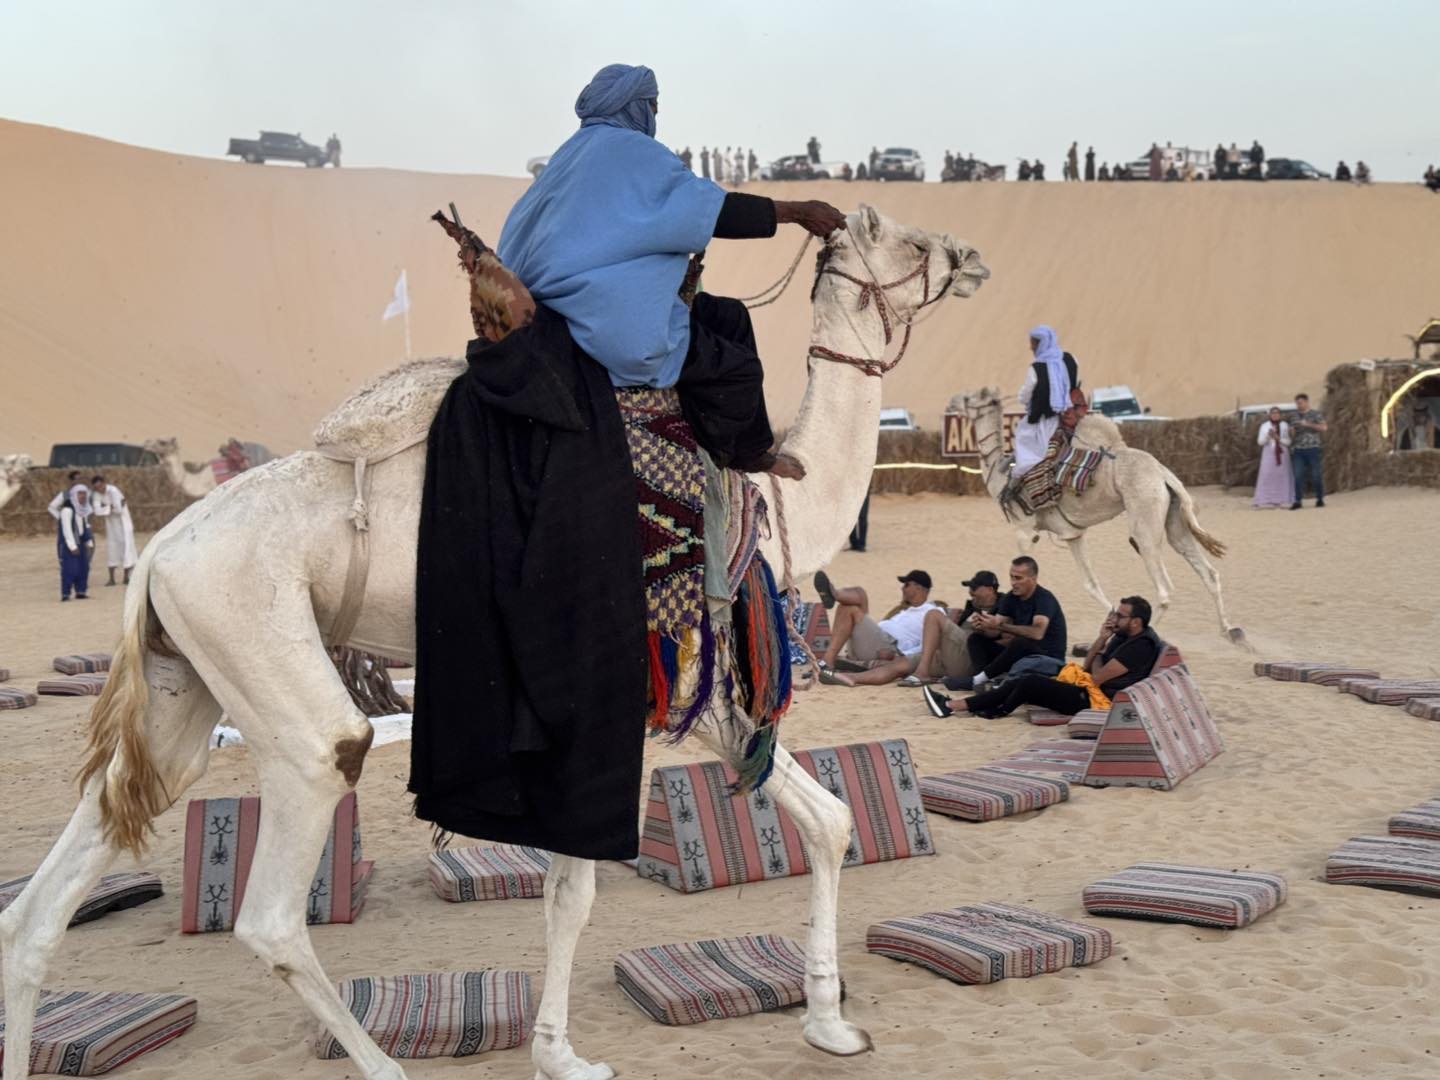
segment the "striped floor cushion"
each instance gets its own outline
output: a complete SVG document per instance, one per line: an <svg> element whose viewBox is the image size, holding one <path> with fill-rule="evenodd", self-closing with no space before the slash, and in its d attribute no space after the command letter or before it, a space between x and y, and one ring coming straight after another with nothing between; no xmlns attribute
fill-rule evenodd
<svg viewBox="0 0 1440 1080"><path fill-rule="evenodd" d="M1358 678L1375 679L1380 677L1377 670L1353 665L1309 662L1304 661L1257 662L1254 667L1256 676L1265 676L1278 681L1295 681L1334 686L1341 678Z"/></svg>
<svg viewBox="0 0 1440 1080"><path fill-rule="evenodd" d="M972 821L988 821L1042 808L1069 799L1069 784L1062 779L994 767L982 767L977 769L919 778L920 794L926 809L946 816Z"/></svg>
<svg viewBox="0 0 1440 1080"><path fill-rule="evenodd" d="M111 912L129 909L163 896L163 887L159 876L148 872L130 872L104 876L85 898L69 925L74 926L96 919ZM0 911L4 910L16 900L33 875L0 884Z"/></svg>
<svg viewBox="0 0 1440 1080"><path fill-rule="evenodd" d="M450 902L543 897L544 880L551 861L551 853L531 847L509 845L478 846L433 852L429 858L429 881L437 895Z"/></svg>
<svg viewBox="0 0 1440 1080"><path fill-rule="evenodd" d="M38 700L36 694L25 691L15 687L0 686L0 710L16 710L34 706Z"/></svg>
<svg viewBox="0 0 1440 1080"><path fill-rule="evenodd" d="M990 983L1006 978L1027 977L1100 962L1112 953L1111 933L1097 925L1071 921L1027 908L988 903L889 920L869 926L866 943L868 951L905 962L916 963L954 981L966 984Z"/></svg>
<svg viewBox="0 0 1440 1080"><path fill-rule="evenodd" d="M627 951L615 958L615 978L624 993L649 1017L665 1025L687 1025L785 1008L804 1003L805 954L801 947L788 938L775 935L756 935L655 946Z"/></svg>
<svg viewBox="0 0 1440 1080"><path fill-rule="evenodd" d="M1288 892L1284 878L1274 874L1159 863L1134 865L1084 888L1083 901L1088 914L1164 920L1233 929L1248 925L1285 901Z"/></svg>
<svg viewBox="0 0 1440 1080"><path fill-rule="evenodd" d="M1391 706L1405 706L1410 699L1433 697L1440 693L1440 680L1362 680L1350 692L1366 701Z"/></svg>
<svg viewBox="0 0 1440 1080"><path fill-rule="evenodd" d="M1083 781L1095 746L1094 740L1052 739L1033 743L1005 759L987 764L986 768L995 768L1054 777L1067 782L1076 783Z"/></svg>
<svg viewBox="0 0 1440 1080"><path fill-rule="evenodd" d="M109 672L111 664L111 653L91 653L89 654L72 654L55 657L52 662L54 670L65 675L72 675L86 673Z"/></svg>
<svg viewBox="0 0 1440 1080"><path fill-rule="evenodd" d="M30 1072L75 1076L102 1075L183 1035L196 1021L198 1005L193 997L139 993L43 991L37 1008L30 1062ZM4 1007L0 1004L0 1037L4 1034ZM0 1061L4 1061L4 1038L0 1038Z"/></svg>
<svg viewBox="0 0 1440 1080"><path fill-rule="evenodd" d="M1389 835L1417 837L1433 841L1440 841L1440 799L1434 799L1420 804L1392 817L1388 823Z"/></svg>
<svg viewBox="0 0 1440 1080"><path fill-rule="evenodd" d="M1352 838L1333 853L1327 861L1325 874L1327 882L1386 888L1440 895L1440 843L1415 837L1386 835Z"/></svg>
<svg viewBox="0 0 1440 1080"><path fill-rule="evenodd" d="M1109 714L1107 710L1087 709L1081 711L1071 718L1066 730L1067 737L1071 739L1085 739L1090 740L1097 739L1103 730Z"/></svg>
<svg viewBox="0 0 1440 1080"><path fill-rule="evenodd" d="M638 875L686 893L810 873L809 856L794 821L772 797L773 783L739 799L730 793L737 776L724 762L711 761L653 769L636 867ZM878 742L792 751L797 764L845 804L852 814L852 835L841 865L845 867L934 854L934 846L908 745L902 738Z"/></svg>
<svg viewBox="0 0 1440 1080"><path fill-rule="evenodd" d="M1440 721L1440 696L1434 697L1420 697L1410 698L1406 703L1405 708L1407 713L1427 720Z"/></svg>
<svg viewBox="0 0 1440 1080"><path fill-rule="evenodd" d="M40 695L61 696L98 696L105 686L108 676L103 673L68 675L58 679L38 681L36 692Z"/></svg>
<svg viewBox="0 0 1440 1080"><path fill-rule="evenodd" d="M344 1005L389 1058L460 1057L519 1046L527 1039L533 1021L531 976L524 972L497 970L356 978L339 982L338 989ZM347 1052L329 1031L322 1027L316 1036L315 1055L323 1059L348 1057Z"/></svg>
<svg viewBox="0 0 1440 1080"><path fill-rule="evenodd" d="M1038 707L1034 707L1029 710L1028 720L1031 724L1037 726L1061 726L1069 723L1072 718L1070 715Z"/></svg>

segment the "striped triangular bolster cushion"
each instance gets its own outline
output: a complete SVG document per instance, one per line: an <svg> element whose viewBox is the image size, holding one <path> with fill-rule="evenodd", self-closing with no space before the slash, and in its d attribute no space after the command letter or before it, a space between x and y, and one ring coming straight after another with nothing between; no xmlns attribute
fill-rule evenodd
<svg viewBox="0 0 1440 1080"><path fill-rule="evenodd" d="M93 920L111 912L132 908L163 896L163 887L159 876L148 872L129 872L104 876L86 897L69 924L73 926ZM0 912L14 902L33 875L0 884Z"/></svg>
<svg viewBox="0 0 1440 1080"><path fill-rule="evenodd" d="M1370 680L1353 691L1365 701L1391 706L1403 706L1413 698L1433 697L1440 693L1440 680Z"/></svg>
<svg viewBox="0 0 1440 1080"><path fill-rule="evenodd" d="M1420 804L1392 817L1387 825L1390 835L1416 837L1434 841L1440 841L1440 799L1434 799Z"/></svg>
<svg viewBox="0 0 1440 1080"><path fill-rule="evenodd" d="M1094 924L1071 921L1027 908L988 903L889 920L869 926L866 943L868 951L901 961L918 964L954 981L967 984L991 983L1005 978L1027 977L1100 962L1111 954L1113 946L1110 932Z"/></svg>
<svg viewBox="0 0 1440 1080"><path fill-rule="evenodd" d="M519 1046L528 1038L532 1023L532 987L529 973L500 970L356 978L337 984L343 1004L389 1058L460 1057ZM330 1032L322 1027L316 1039L315 1056L324 1059L348 1057L346 1050Z"/></svg>
<svg viewBox="0 0 1440 1080"><path fill-rule="evenodd" d="M433 852L429 858L429 881L437 895L450 902L542 897L544 882L552 857L550 853L537 848L513 845L477 846Z"/></svg>
<svg viewBox="0 0 1440 1080"><path fill-rule="evenodd" d="M89 654L73 654L55 657L52 663L55 671L67 675L86 673L109 672L111 664L111 653L91 653Z"/></svg>
<svg viewBox="0 0 1440 1080"><path fill-rule="evenodd" d="M1097 739L1103 730L1109 714L1107 710L1087 709L1081 711L1071 718L1065 732L1070 739L1083 739L1090 740Z"/></svg>
<svg viewBox="0 0 1440 1080"><path fill-rule="evenodd" d="M108 677L106 673L68 675L58 679L38 681L36 691L39 695L58 696L97 696L102 692Z"/></svg>
<svg viewBox="0 0 1440 1080"><path fill-rule="evenodd" d="M13 687L0 686L0 710L15 710L34 706L38 700L36 694Z"/></svg>
<svg viewBox="0 0 1440 1080"><path fill-rule="evenodd" d="M1412 837L1387 835L1352 838L1333 853L1327 861L1325 874L1327 882L1386 888L1440 895L1440 843Z"/></svg>
<svg viewBox="0 0 1440 1080"><path fill-rule="evenodd" d="M139 993L42 991L36 1015L29 1072L79 1076L100 1075L118 1067L183 1035L195 1022L199 1008L194 997ZM0 1036L4 1035L4 1009L0 1006ZM4 1043L0 1037L0 1063L4 1061Z"/></svg>
<svg viewBox="0 0 1440 1080"><path fill-rule="evenodd" d="M615 978L622 991L644 1012L660 1024L687 1025L801 1005L805 999L805 951L793 941L778 935L754 935L663 945L625 951L615 958Z"/></svg>
<svg viewBox="0 0 1440 1080"><path fill-rule="evenodd" d="M1406 703L1406 712L1419 718L1435 721L1440 721L1440 696L1420 698L1410 698Z"/></svg>
<svg viewBox="0 0 1440 1080"><path fill-rule="evenodd" d="M1069 799L1070 785L1063 779L990 766L947 774L920 778L919 784L922 800L927 810L968 821L988 821L1042 808Z"/></svg>
<svg viewBox="0 0 1440 1080"><path fill-rule="evenodd" d="M1182 922L1233 929L1247 926L1285 901L1288 892L1284 878L1273 874L1171 864L1136 864L1084 889L1083 900L1087 913Z"/></svg>

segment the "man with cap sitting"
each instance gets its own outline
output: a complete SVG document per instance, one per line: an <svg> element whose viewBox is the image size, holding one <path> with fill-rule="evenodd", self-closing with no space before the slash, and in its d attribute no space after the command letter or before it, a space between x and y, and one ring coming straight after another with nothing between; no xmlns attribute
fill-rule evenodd
<svg viewBox="0 0 1440 1080"><path fill-rule="evenodd" d="M933 581L925 570L913 570L897 579L901 586L901 604L885 618L878 621L870 615L868 593L861 587L834 588L823 570L815 575L815 586L826 608L836 608L831 620L832 634L830 645L819 662L822 681L830 684L855 685L848 677L841 677L834 670L841 651L848 644L850 657L861 665L877 661L896 661L921 651L926 615L937 612L943 617L944 609L928 599ZM871 671L861 670L860 677L872 675Z"/></svg>
<svg viewBox="0 0 1440 1080"><path fill-rule="evenodd" d="M1020 556L1012 561L1009 574L1012 589L1001 599L995 614L978 616L973 621L976 631L967 639L966 647L976 669L972 677L946 679L946 687L953 690L982 690L987 683L1009 672L1018 663L1031 657L1044 658L1041 674L1054 674L1063 666L1067 639L1065 616L1056 596L1038 583L1038 563L1031 556ZM1027 670L1034 669L1034 664L1026 664Z"/></svg>
<svg viewBox="0 0 1440 1080"><path fill-rule="evenodd" d="M969 590L969 598L964 610L945 609L937 605L924 613L919 651L906 653L851 676L835 672L821 678L827 683L851 686L887 684L898 681L905 686L921 686L945 677L962 677L971 675L975 670L967 649L967 640L974 629L974 617L978 614L993 614L999 603L998 578L992 571L982 570L963 583Z"/></svg>

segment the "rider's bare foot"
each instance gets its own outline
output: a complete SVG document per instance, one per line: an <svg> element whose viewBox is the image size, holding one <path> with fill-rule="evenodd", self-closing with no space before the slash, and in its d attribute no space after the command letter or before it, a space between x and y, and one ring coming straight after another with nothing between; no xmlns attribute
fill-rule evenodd
<svg viewBox="0 0 1440 1080"><path fill-rule="evenodd" d="M773 475L798 481L803 479L806 475L806 471L802 463L797 459L789 455L776 454L774 464L767 470Z"/></svg>

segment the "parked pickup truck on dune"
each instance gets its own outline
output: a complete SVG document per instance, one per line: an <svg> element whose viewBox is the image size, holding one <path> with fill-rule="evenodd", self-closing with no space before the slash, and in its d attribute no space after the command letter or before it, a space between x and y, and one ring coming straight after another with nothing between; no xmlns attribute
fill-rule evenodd
<svg viewBox="0 0 1440 1080"><path fill-rule="evenodd" d="M282 160L303 162L308 168L318 168L327 163L328 155L324 148L305 142L298 133L294 134L261 131L259 140L230 139L227 156L238 156L248 163L263 163L268 160Z"/></svg>

